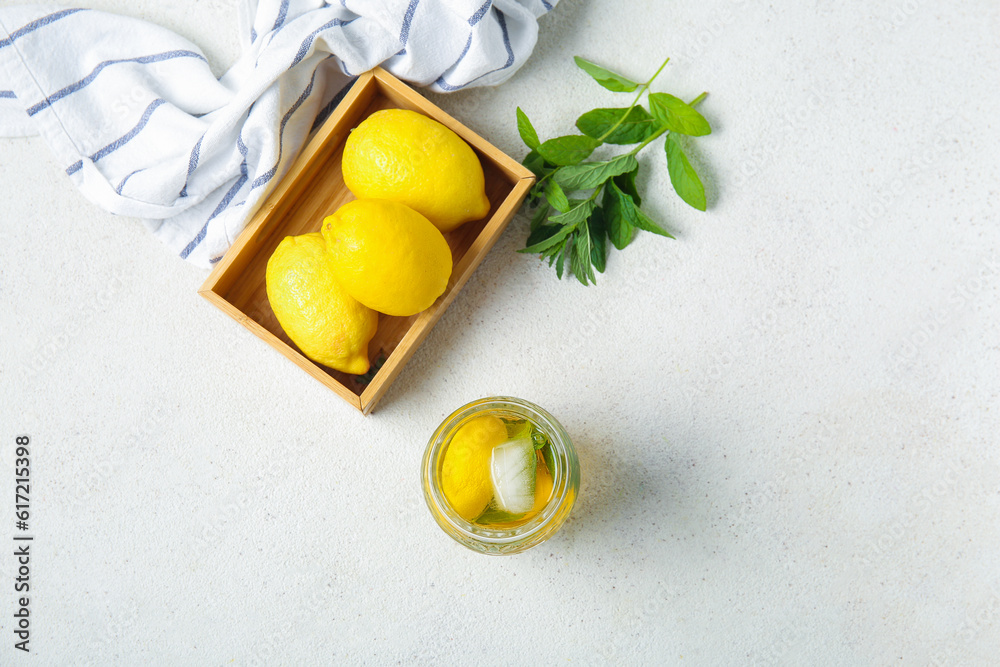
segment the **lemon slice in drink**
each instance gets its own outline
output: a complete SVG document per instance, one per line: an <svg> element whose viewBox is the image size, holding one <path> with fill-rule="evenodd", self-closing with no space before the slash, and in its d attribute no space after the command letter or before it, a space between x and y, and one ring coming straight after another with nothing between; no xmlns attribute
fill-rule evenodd
<svg viewBox="0 0 1000 667"><path fill-rule="evenodd" d="M502 420L494 416L482 416L469 421L456 432L443 456L441 472L441 487L448 502L457 513L468 521L473 521L486 509L494 495L490 475L490 463L492 450L507 438L506 428Z"/></svg>

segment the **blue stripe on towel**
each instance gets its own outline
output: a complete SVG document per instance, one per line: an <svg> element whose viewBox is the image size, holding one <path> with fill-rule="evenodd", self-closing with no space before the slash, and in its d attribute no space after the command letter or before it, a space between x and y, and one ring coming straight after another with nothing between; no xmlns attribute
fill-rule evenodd
<svg viewBox="0 0 1000 667"><path fill-rule="evenodd" d="M124 135L118 139L99 150L89 157L94 163L123 146L136 136L146 125L153 112L160 106L166 103L162 98L156 98L146 109L137 125Z"/></svg>
<svg viewBox="0 0 1000 667"><path fill-rule="evenodd" d="M188 168L184 186L182 188L179 194L180 197L186 197L187 193L186 189L191 175L194 170L197 166L200 156L200 149L205 135L203 134L193 148L190 155Z"/></svg>
<svg viewBox="0 0 1000 667"><path fill-rule="evenodd" d="M404 47L406 46L413 18L416 8L419 3L419 0L410 0L410 2L405 13L401 29L399 40Z"/></svg>
<svg viewBox="0 0 1000 667"><path fill-rule="evenodd" d="M246 159L247 149L240 134L237 139L237 145L244 158L240 168L241 175L206 221L199 233L184 249L179 256L185 260L206 237L209 223L229 206L236 194L248 180ZM279 142L279 157L274 166L251 183L251 189L258 187L268 182L274 175L281 158L283 133L285 126L292 115L304 102L312 91L318 67L314 72L309 83L300 96L284 115L280 124L278 136Z"/></svg>
<svg viewBox="0 0 1000 667"><path fill-rule="evenodd" d="M62 18L81 11L85 11L85 8L74 8L56 12L35 20L18 29L11 33L9 37L0 41L0 49L8 46L21 37Z"/></svg>
<svg viewBox="0 0 1000 667"><path fill-rule="evenodd" d="M508 68L513 65L515 58L510 41L505 19L503 14L494 8L493 10L495 14L502 33L503 42L507 52L508 58L504 65L481 75L470 81L459 85L454 85L450 84L445 80L443 75L437 79L434 83L446 91L455 91L461 89L482 78L491 74ZM466 54L471 44L472 35L470 34L469 41L466 46L466 48L452 66L452 69L459 64Z"/></svg>
<svg viewBox="0 0 1000 667"><path fill-rule="evenodd" d="M455 62L449 69L456 67L464 58L467 54L471 46L473 36L471 32L468 37L467 42L463 50ZM445 81L443 74L434 82L445 90L452 91L457 90L463 87L463 85L457 86L452 86Z"/></svg>
<svg viewBox="0 0 1000 667"><path fill-rule="evenodd" d="M82 160L78 160L78 161L70 166L65 170L68 175L72 175L78 171L82 168Z"/></svg>
<svg viewBox="0 0 1000 667"><path fill-rule="evenodd" d="M314 72L309 83L296 101L289 109L283 117L280 123L278 136L279 146L278 158L273 166L263 174L255 179L251 184L251 190L269 182L276 172L277 167L280 163L283 149L283 133L286 125L292 115L304 102L311 93L318 68Z"/></svg>
<svg viewBox="0 0 1000 667"><path fill-rule="evenodd" d="M487 0L474 15L468 19L469 26L475 26L483 17L492 5L493 0Z"/></svg>
<svg viewBox="0 0 1000 667"><path fill-rule="evenodd" d="M90 84L105 68L116 64L129 63L147 64L185 57L193 57L207 62L203 56L195 52L187 50L175 50L156 54L126 59L120 59L104 61L98 65L84 78L63 88L27 110L28 116L33 116L49 106L56 101L74 93Z"/></svg>
<svg viewBox="0 0 1000 667"><path fill-rule="evenodd" d="M223 211L231 202L239 190L246 182L248 178L246 160L241 165L241 175L226 194L206 221L205 224L197 236L184 248L180 254L181 259L186 259L206 236L209 223Z"/></svg>
<svg viewBox="0 0 1000 667"><path fill-rule="evenodd" d="M289 3L289 0L282 0L278 15L272 28L272 31L278 30L283 25L285 20L286 20Z"/></svg>
<svg viewBox="0 0 1000 667"><path fill-rule="evenodd" d="M14 91L10 91L4 90L5 91L0 91L0 98L16 98Z"/></svg>
<svg viewBox="0 0 1000 667"><path fill-rule="evenodd" d="M301 44L289 68L299 63L307 54L317 35L321 32L332 27L339 27L347 25L357 19L351 19L347 21L338 18L330 21L316 29L305 38Z"/></svg>
<svg viewBox="0 0 1000 667"><path fill-rule="evenodd" d="M115 189L116 193L120 195L122 194L122 190L127 182L132 176L141 171L145 170L145 168L141 168L133 171L124 177Z"/></svg>

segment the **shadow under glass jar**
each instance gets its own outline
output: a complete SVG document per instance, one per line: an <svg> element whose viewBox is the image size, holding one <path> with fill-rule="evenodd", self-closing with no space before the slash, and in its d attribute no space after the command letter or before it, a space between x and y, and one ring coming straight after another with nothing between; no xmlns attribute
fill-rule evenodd
<svg viewBox="0 0 1000 667"><path fill-rule="evenodd" d="M458 409L442 422L430 439L422 461L422 483L426 502L435 520L446 533L461 544L475 551L495 555L513 554L534 547L550 537L559 529L569 515L578 493L580 474L576 451L566 431L547 411L525 400L509 397L489 397L472 402ZM442 466L446 452L457 432L472 421L487 415L498 417L506 423L530 422L536 432L544 434L550 452L546 456L546 467L551 466L552 489L543 507L524 522L512 522L508 525L486 525L465 519L451 506L442 489Z"/></svg>

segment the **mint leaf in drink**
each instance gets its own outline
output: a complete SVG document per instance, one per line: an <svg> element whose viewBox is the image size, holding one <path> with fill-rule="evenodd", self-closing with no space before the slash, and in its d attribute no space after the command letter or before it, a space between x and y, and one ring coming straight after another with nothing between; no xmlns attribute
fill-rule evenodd
<svg viewBox="0 0 1000 667"><path fill-rule="evenodd" d="M567 190L583 190L595 188L610 178L633 170L638 168L638 162L632 154L627 153L608 161L586 163L562 167L553 173L552 178Z"/></svg>
<svg viewBox="0 0 1000 667"><path fill-rule="evenodd" d="M555 476L556 469L553 450L553 446L549 445L544 447L540 451L542 452L544 464L550 475Z"/></svg>
<svg viewBox="0 0 1000 667"><path fill-rule="evenodd" d="M524 517L526 513L513 513L505 511L494 506L490 505L480 516L476 518L474 523L484 525L489 525L504 524L520 520Z"/></svg>
<svg viewBox="0 0 1000 667"><path fill-rule="evenodd" d="M664 93L650 93L649 98L650 110L652 114L667 130L691 136L703 136L711 133L711 128L707 120L695 109L675 96Z"/></svg>
<svg viewBox="0 0 1000 667"><path fill-rule="evenodd" d="M524 142L530 149L534 150L538 148L540 144L538 136L530 121L527 116L519 106L516 110L517 120L517 126L520 136Z"/></svg>
<svg viewBox="0 0 1000 667"><path fill-rule="evenodd" d="M682 149L679 141L675 135L670 134L666 137L665 149L670 180L676 192L684 201L697 210L706 211L706 198L704 186Z"/></svg>
<svg viewBox="0 0 1000 667"><path fill-rule="evenodd" d="M542 142L537 149L539 154L547 161L559 166L574 165L587 158L600 143L592 137L581 135L568 135Z"/></svg>
<svg viewBox="0 0 1000 667"><path fill-rule="evenodd" d="M594 109L577 118L576 126L584 134L609 144L624 145L640 143L654 134L660 128L660 123L655 119L640 105L629 108L602 108Z"/></svg>
<svg viewBox="0 0 1000 667"><path fill-rule="evenodd" d="M574 56L574 60L578 67L586 72L602 86L607 89L614 92L631 92L640 86L640 84L578 56Z"/></svg>

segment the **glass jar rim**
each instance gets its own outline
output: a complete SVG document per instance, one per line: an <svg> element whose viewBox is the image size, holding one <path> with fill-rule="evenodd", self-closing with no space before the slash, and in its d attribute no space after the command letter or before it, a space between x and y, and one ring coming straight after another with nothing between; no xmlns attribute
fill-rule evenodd
<svg viewBox="0 0 1000 667"><path fill-rule="evenodd" d="M527 400L506 396L492 396L475 400L460 407L443 420L429 440L422 462L422 474L426 500L438 517L445 519L451 529L457 532L462 538L490 545L504 545L525 541L543 531L559 512L571 490L572 459L576 457L575 449L568 435L558 421L543 408ZM531 419L548 435L550 444L557 450L559 463L553 472L553 493L546 505L536 516L524 524L509 529L488 529L472 523L458 515L445 498L438 482L438 463L443 446L450 441L458 424L471 415L486 409L505 411Z"/></svg>

